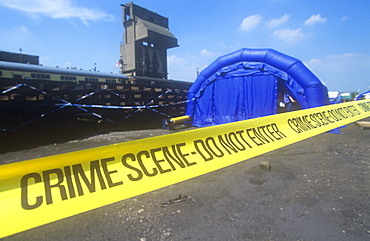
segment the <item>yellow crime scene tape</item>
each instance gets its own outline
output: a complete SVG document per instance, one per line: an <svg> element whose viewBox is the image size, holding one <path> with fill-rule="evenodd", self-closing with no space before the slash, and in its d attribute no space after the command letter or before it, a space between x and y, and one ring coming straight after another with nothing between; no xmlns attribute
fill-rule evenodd
<svg viewBox="0 0 370 241"><path fill-rule="evenodd" d="M195 177L248 159L322 133L366 117L370 116L370 100L352 102L325 106L269 116L199 129L95 148L4 165L0 166L0 238L116 202Z"/></svg>

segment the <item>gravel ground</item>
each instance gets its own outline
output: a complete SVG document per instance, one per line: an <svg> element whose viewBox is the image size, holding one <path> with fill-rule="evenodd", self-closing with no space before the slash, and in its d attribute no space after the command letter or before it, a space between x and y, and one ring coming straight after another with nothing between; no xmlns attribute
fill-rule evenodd
<svg viewBox="0 0 370 241"><path fill-rule="evenodd" d="M159 240L370 240L370 130L362 130L354 124L349 124L338 134L325 133L208 174L129 199L20 233L3 239L8 241L15 240L134 240L140 241ZM170 133L164 129L113 133L61 144L50 145L23 151L8 153L0 155L0 164L33 158L46 154L53 154L112 143L132 140ZM261 169L259 164L263 161L270 162L272 168L268 170ZM172 203L165 207L161 205L179 197L183 197L182 202Z"/></svg>

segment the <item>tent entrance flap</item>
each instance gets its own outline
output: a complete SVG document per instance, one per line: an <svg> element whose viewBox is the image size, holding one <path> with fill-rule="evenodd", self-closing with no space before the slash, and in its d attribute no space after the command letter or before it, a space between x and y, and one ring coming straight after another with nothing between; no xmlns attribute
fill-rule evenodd
<svg viewBox="0 0 370 241"><path fill-rule="evenodd" d="M276 114L277 108L277 79L275 76L265 73L258 73L258 74L243 76L238 76L220 77L209 83L208 88L204 88L196 103L193 126L204 126L215 125L254 118L267 115Z"/></svg>

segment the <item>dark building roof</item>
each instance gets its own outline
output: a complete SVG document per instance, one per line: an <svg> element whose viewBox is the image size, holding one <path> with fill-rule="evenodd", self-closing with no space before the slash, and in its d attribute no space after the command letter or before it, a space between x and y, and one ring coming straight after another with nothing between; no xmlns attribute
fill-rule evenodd
<svg viewBox="0 0 370 241"><path fill-rule="evenodd" d="M39 65L39 56L22 54L20 53L8 52L4 51L0 51L0 61L12 62L19 63L26 63L30 64Z"/></svg>

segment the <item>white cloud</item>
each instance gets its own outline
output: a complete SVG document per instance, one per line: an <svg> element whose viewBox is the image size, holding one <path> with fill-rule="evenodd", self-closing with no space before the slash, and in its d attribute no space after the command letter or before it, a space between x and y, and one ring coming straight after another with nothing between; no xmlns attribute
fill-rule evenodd
<svg viewBox="0 0 370 241"><path fill-rule="evenodd" d="M55 19L62 18L79 18L84 24L88 25L88 21L95 20L108 19L112 19L113 16L99 10L84 8L86 7L80 7L74 6L70 0L12 0L0 0L0 5L17 10L24 13L28 14L33 17L47 16Z"/></svg>
<svg viewBox="0 0 370 241"><path fill-rule="evenodd" d="M364 56L360 54L350 53L344 53L346 54L334 55L328 55L325 60L326 60L325 68L331 68L335 69L336 72L341 72L345 71L350 67L351 69L354 65L358 65L356 66L362 65L367 62L369 64L370 64L369 59Z"/></svg>
<svg viewBox="0 0 370 241"><path fill-rule="evenodd" d="M210 51L206 50L208 49L202 49L200 53L202 57L211 57L216 55L217 54Z"/></svg>
<svg viewBox="0 0 370 241"><path fill-rule="evenodd" d="M243 19L243 20L239 28L239 30L244 31L249 31L251 30L258 25L261 21L263 17L261 15L257 15L251 15Z"/></svg>
<svg viewBox="0 0 370 241"><path fill-rule="evenodd" d="M321 14L315 14L317 15L313 15L308 19L304 22L304 25L312 26L318 23L322 23L326 22L327 19L322 17Z"/></svg>
<svg viewBox="0 0 370 241"><path fill-rule="evenodd" d="M167 57L167 61L169 65L181 65L185 64L185 59L177 57L176 55L171 55Z"/></svg>
<svg viewBox="0 0 370 241"><path fill-rule="evenodd" d="M354 53L345 53L343 54L337 54L329 55L320 59L312 59L306 63L309 68L315 73L318 78L325 82L329 89L329 90L348 91L356 91L359 89L363 91L367 90L370 83L369 79L370 73L368 67L370 64L370 56L363 55Z"/></svg>
<svg viewBox="0 0 370 241"><path fill-rule="evenodd" d="M281 25L285 23L289 20L290 16L289 14L284 14L286 15L281 16L283 17L271 19L268 23L268 27L273 28Z"/></svg>
<svg viewBox="0 0 370 241"><path fill-rule="evenodd" d="M304 35L301 28L295 29L285 28L287 29L282 29L274 31L272 35L273 36L280 40L285 44L289 45L293 45L301 41L304 37Z"/></svg>
<svg viewBox="0 0 370 241"><path fill-rule="evenodd" d="M310 67L311 67L319 65L322 63L322 60L318 59L311 59L310 61L306 63L305 61L305 64Z"/></svg>
<svg viewBox="0 0 370 241"><path fill-rule="evenodd" d="M47 56L40 56L40 63L42 63L47 66L48 66L48 62L49 64L52 60L52 58L51 57L46 55Z"/></svg>
<svg viewBox="0 0 370 241"><path fill-rule="evenodd" d="M370 57L364 55L352 53L348 53L344 54L335 54L329 55L321 59L312 59L309 61L304 63L310 68L313 69L330 70L331 73L340 73L348 71L350 69L355 69L354 66L358 67L361 66L365 67L366 66L370 65Z"/></svg>
<svg viewBox="0 0 370 241"><path fill-rule="evenodd" d="M349 19L349 17L347 16L343 16L341 19L341 21L345 21Z"/></svg>
<svg viewBox="0 0 370 241"><path fill-rule="evenodd" d="M168 66L169 76L168 76L170 79L190 81L194 81L197 77L197 73L200 72L212 62L203 58L198 54L197 55L193 55L185 54L185 56L183 57L179 57L175 55L172 55L167 57L168 61Z"/></svg>
<svg viewBox="0 0 370 241"><path fill-rule="evenodd" d="M23 34L29 34L30 33L28 29L24 26L20 26L19 28L19 32Z"/></svg>
<svg viewBox="0 0 370 241"><path fill-rule="evenodd" d="M368 62L369 64L369 59L362 55L353 53L346 53L344 54L334 55L329 55L322 59L312 59L305 64L311 68L332 69L332 71L337 72L343 72L347 70L348 68L352 68L354 64L355 65L361 65L361 63L365 63Z"/></svg>

